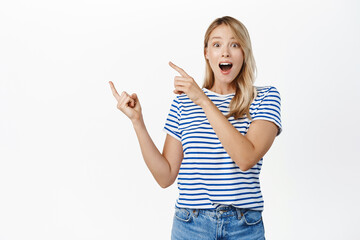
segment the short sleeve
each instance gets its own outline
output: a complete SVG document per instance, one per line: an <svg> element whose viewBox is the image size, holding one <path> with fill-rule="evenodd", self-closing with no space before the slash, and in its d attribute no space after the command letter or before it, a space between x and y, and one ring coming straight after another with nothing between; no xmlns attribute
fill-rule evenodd
<svg viewBox="0 0 360 240"><path fill-rule="evenodd" d="M277 136L282 132L281 115L281 101L280 94L276 88L274 87L270 87L268 91L265 93L263 98L259 105L257 110L255 114L256 115L252 117L252 120L267 120L274 123L278 127L278 131Z"/></svg>
<svg viewBox="0 0 360 240"><path fill-rule="evenodd" d="M163 130L170 135L180 141L181 141L181 133L179 129L181 113L180 115L180 103L177 95L173 100L171 104L170 108Z"/></svg>

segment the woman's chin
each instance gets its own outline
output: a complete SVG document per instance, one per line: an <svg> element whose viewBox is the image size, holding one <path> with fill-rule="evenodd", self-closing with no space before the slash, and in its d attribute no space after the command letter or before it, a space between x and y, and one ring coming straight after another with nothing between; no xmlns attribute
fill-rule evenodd
<svg viewBox="0 0 360 240"><path fill-rule="evenodd" d="M215 76L215 81L219 83L226 84L231 84L235 78L234 76L226 75L221 75L219 76Z"/></svg>

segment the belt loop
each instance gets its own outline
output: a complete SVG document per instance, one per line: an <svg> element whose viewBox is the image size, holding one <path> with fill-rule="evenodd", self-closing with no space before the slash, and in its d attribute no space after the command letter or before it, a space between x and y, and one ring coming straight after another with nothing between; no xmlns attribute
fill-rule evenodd
<svg viewBox="0 0 360 240"><path fill-rule="evenodd" d="M237 215L238 219L240 220L242 218L243 214L241 210L241 209L236 207Z"/></svg>
<svg viewBox="0 0 360 240"><path fill-rule="evenodd" d="M192 209L193 215L196 217L198 217L199 211L199 209Z"/></svg>

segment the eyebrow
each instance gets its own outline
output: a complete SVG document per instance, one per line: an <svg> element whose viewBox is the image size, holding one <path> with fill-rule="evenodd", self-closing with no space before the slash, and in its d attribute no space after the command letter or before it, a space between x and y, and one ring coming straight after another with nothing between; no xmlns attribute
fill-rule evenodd
<svg viewBox="0 0 360 240"><path fill-rule="evenodd" d="M213 37L209 40L216 39L223 39L221 37L216 36L214 37ZM229 38L232 39L236 39L233 37Z"/></svg>

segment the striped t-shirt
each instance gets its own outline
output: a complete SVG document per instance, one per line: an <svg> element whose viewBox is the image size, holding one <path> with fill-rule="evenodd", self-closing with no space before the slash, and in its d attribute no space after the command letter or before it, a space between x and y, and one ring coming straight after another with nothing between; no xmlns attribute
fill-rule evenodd
<svg viewBox="0 0 360 240"><path fill-rule="evenodd" d="M186 94L177 95L173 100L165 124L164 129L167 133L181 142L183 149L184 157L178 174L177 183L179 194L176 204L177 207L189 208L212 209L216 208L220 204L263 211L263 200L260 185L259 176L263 160L262 159L250 169L246 171L242 171L228 155L214 131L201 107L192 102ZM270 86L268 87L256 87L257 91L257 95L251 104L250 109L251 121L246 117L235 119L233 116L227 119L233 126L245 136L252 121L260 119L270 121L274 123L278 126L278 136L282 130L280 112L280 95L276 88ZM229 103L236 93L222 95L203 88L204 92L225 116L229 111Z"/></svg>

